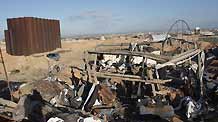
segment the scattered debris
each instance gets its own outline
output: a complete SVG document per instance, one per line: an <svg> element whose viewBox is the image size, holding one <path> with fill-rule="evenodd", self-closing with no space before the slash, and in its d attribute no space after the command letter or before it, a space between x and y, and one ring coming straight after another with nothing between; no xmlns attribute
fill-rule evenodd
<svg viewBox="0 0 218 122"><path fill-rule="evenodd" d="M20 73L20 70L19 69L15 69L11 71L10 70L10 74L15 74Z"/></svg>
<svg viewBox="0 0 218 122"><path fill-rule="evenodd" d="M61 58L60 57L59 53L51 53L47 54L47 57L56 61L57 61Z"/></svg>
<svg viewBox="0 0 218 122"><path fill-rule="evenodd" d="M217 117L218 113L218 84L217 80L218 52L217 47L205 50L200 49L198 43L187 38L180 38L184 36L174 34L169 31L167 35L154 37L160 41L147 42L149 41L112 45L99 45L93 50L86 51L84 54L84 68L70 67L71 72L70 83L59 79L59 77L53 77L61 71L62 64L51 66L49 70L50 74L47 78L37 81L19 84L19 85L10 81L12 92L4 93L8 89L7 82L0 82L1 91L0 95L7 95L0 99L0 117L13 121L50 122L81 122L118 122L135 121L139 122L148 121L174 122L183 121L208 121ZM57 53L51 53L46 56L53 60L58 61L61 56ZM14 102L10 101L10 94L15 98ZM77 70L79 75L74 71ZM181 20L179 22L185 22Z"/></svg>

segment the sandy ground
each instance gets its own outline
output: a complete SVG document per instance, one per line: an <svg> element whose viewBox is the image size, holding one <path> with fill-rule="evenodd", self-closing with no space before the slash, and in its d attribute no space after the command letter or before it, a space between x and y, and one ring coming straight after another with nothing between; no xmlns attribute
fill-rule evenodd
<svg viewBox="0 0 218 122"><path fill-rule="evenodd" d="M59 52L59 53L61 57L59 61L54 61L47 58L46 56L49 52L27 56L12 56L6 53L5 46L5 44L0 44L1 47L3 52L3 55L5 63L9 77L9 80L14 81L23 81L21 82L35 81L39 80L48 76L48 71L49 67L58 64L62 69L61 73L58 74L61 79L67 81L71 75L69 66L75 66L83 68L83 57L84 51L89 50L94 50L97 44L108 44L123 43L127 42L136 41L133 39L129 39L115 38L117 39L109 40L88 40L66 41L62 42L62 48L56 50L51 52ZM4 72L2 64L0 64L0 80L4 80L5 78ZM202 43L201 42L201 47L209 47L211 43L206 42Z"/></svg>
<svg viewBox="0 0 218 122"><path fill-rule="evenodd" d="M131 40L121 40L123 39L117 40L118 39L115 40L103 40L105 41L99 40L86 40L72 41L68 41L62 42L62 48L56 50L51 52L59 52L60 56L61 57L59 61L54 61L50 59L49 60L46 56L49 52L39 54L35 54L28 56L12 56L6 53L5 47L4 43L0 45L2 49L3 53L4 60L7 70L9 76L9 80L14 81L23 81L21 82L35 81L39 80L48 76L48 72L49 66L55 65L56 64L60 65L63 70L62 71L59 75L63 76L63 80L68 80L71 75L69 66L72 66L83 67L83 55L84 51L89 50L93 50L97 44L107 44L124 42L128 42ZM0 64L0 80L4 80L5 78L4 72L2 64Z"/></svg>

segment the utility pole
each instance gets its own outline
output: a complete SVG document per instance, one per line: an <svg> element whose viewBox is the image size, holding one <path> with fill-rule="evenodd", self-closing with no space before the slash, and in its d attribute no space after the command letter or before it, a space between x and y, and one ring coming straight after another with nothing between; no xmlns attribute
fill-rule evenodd
<svg viewBox="0 0 218 122"><path fill-rule="evenodd" d="M3 56L1 46L0 49L1 63L3 64L4 74L5 72L5 77L7 84L10 94L11 100L13 101L12 91L10 87L10 84L7 72L6 67L5 65Z"/></svg>

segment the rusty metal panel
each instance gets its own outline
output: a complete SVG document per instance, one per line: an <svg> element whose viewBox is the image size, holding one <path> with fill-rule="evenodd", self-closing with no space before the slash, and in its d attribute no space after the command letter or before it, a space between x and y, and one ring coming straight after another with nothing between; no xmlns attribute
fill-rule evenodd
<svg viewBox="0 0 218 122"><path fill-rule="evenodd" d="M10 54L11 54L11 47L9 35L9 31L7 30L4 31L5 36L6 50L7 53Z"/></svg>
<svg viewBox="0 0 218 122"><path fill-rule="evenodd" d="M46 28L46 51L49 51L49 29L48 20L46 18L45 22Z"/></svg>
<svg viewBox="0 0 218 122"><path fill-rule="evenodd" d="M56 48L55 44L56 42L54 32L54 20L51 20L51 34L52 46L52 50L55 50Z"/></svg>
<svg viewBox="0 0 218 122"><path fill-rule="evenodd" d="M58 48L58 32L57 19L56 21L55 19L54 24L55 30L54 28L55 32L55 38L56 44L55 42L55 47Z"/></svg>
<svg viewBox="0 0 218 122"><path fill-rule="evenodd" d="M41 22L42 26L41 24L42 28L42 32L43 44L43 52L46 52L47 51L46 46L46 35L45 28L46 30L45 26L46 28L45 23L45 19L42 19L42 24Z"/></svg>
<svg viewBox="0 0 218 122"><path fill-rule="evenodd" d="M20 24L19 23L20 27L17 29L20 30L20 34L21 38L20 36L21 40L18 41L22 44L20 46L21 54L22 55L28 55L29 54L28 47L28 42L27 44L28 40L27 42L28 38L27 39L28 35L27 33L25 19L24 18L20 18L19 22Z"/></svg>
<svg viewBox="0 0 218 122"><path fill-rule="evenodd" d="M31 23L32 27L31 25L32 29L31 31L32 33L32 41L31 46L32 44L31 49L32 47L32 53L36 53L36 43L35 45L36 41L35 42L36 38L36 35L37 37L36 32L36 22L34 18L31 19Z"/></svg>
<svg viewBox="0 0 218 122"><path fill-rule="evenodd" d="M10 50L10 54L13 55L14 53L14 46L13 39L12 30L8 30L9 38Z"/></svg>
<svg viewBox="0 0 218 122"><path fill-rule="evenodd" d="M9 21L11 28L7 29L12 31L10 32L12 33L10 33L12 37L11 41L13 49L13 53L12 51L13 55L16 55L16 42L15 44L16 37L15 32L15 28L16 22L15 24L15 19L11 18L10 20L9 18Z"/></svg>
<svg viewBox="0 0 218 122"><path fill-rule="evenodd" d="M15 48L16 44L15 43L16 37L14 33L15 27L15 22L13 21L16 21L12 18L10 19L8 19L9 26L7 27L9 27L8 30L11 30L10 37L12 37L11 40L12 54L15 55L16 55L16 46Z"/></svg>
<svg viewBox="0 0 218 122"><path fill-rule="evenodd" d="M38 29L39 27L38 31L39 35L38 34L39 41L38 39L39 47L39 51L40 53L43 52L43 43L42 30L42 25L41 27L42 23L40 17L38 20Z"/></svg>
<svg viewBox="0 0 218 122"><path fill-rule="evenodd" d="M38 28L39 30L38 25L38 19L36 18L34 18L34 20L35 24L34 22L35 28L35 34L36 36L34 41L35 45L35 51L33 52L38 53L39 51L39 47L40 49L38 41L39 39L39 37Z"/></svg>
<svg viewBox="0 0 218 122"><path fill-rule="evenodd" d="M34 41L35 41L35 43L36 46L35 53L39 53L40 52L40 48L39 37L39 19L38 18L34 18L35 22L36 32L35 30L36 35L35 33L36 37Z"/></svg>
<svg viewBox="0 0 218 122"><path fill-rule="evenodd" d="M47 34L47 51L51 50L50 49L50 38L49 35L50 37L49 33L50 29L49 31L49 23L48 19L46 19L46 23L47 31L46 36Z"/></svg>
<svg viewBox="0 0 218 122"><path fill-rule="evenodd" d="M10 41L9 39L11 50L11 55L14 55L14 51L15 53L14 48L14 40L13 42L14 38L12 30L13 28L12 23L12 19L7 19L7 22L9 35Z"/></svg>
<svg viewBox="0 0 218 122"><path fill-rule="evenodd" d="M57 27L56 20L54 20L54 28L55 40L55 48L59 47L58 46L58 39L57 36L58 38L57 31Z"/></svg>
<svg viewBox="0 0 218 122"><path fill-rule="evenodd" d="M35 18L36 20L36 31L37 39L35 41L37 42L34 42L38 45L37 50L36 52L39 53L41 52L41 48L40 37L40 19L39 18Z"/></svg>
<svg viewBox="0 0 218 122"><path fill-rule="evenodd" d="M7 52L8 52L13 55L29 55L34 53L38 53L48 51L54 50L57 48L61 47L60 38L60 24L58 20L44 19L29 17L26 17L22 18L15 18L7 19L8 31L5 31L5 36L6 40Z"/></svg>
<svg viewBox="0 0 218 122"><path fill-rule="evenodd" d="M37 51L37 46L36 42L37 34L36 21L36 20L34 17L31 21L33 22L31 22L32 24L32 48L31 46L32 50L32 53L36 53Z"/></svg>
<svg viewBox="0 0 218 122"><path fill-rule="evenodd" d="M44 43L45 38L44 37L44 23L43 25L44 19L40 19L41 33L41 44L42 46L41 50L42 48L41 52L45 52L46 50Z"/></svg>
<svg viewBox="0 0 218 122"><path fill-rule="evenodd" d="M33 23L33 31L32 29L33 33L33 52L36 53L38 48L38 44L36 43L37 41L37 36L38 38L37 31L37 22L35 18L33 18L32 23L33 21L32 25Z"/></svg>
<svg viewBox="0 0 218 122"><path fill-rule="evenodd" d="M50 25L50 21L48 19L47 22L48 26L47 24L48 29L47 27L48 31L48 51L51 51L51 36L50 32L51 34Z"/></svg>
<svg viewBox="0 0 218 122"><path fill-rule="evenodd" d="M44 19L44 30L45 34L44 32L45 36L45 51L48 51L48 32L47 21L48 20Z"/></svg>
<svg viewBox="0 0 218 122"><path fill-rule="evenodd" d="M48 32L49 40L49 51L53 50L52 49L52 40L51 35L52 37L51 32L51 21L48 20L48 28L49 32L48 30L49 34Z"/></svg>
<svg viewBox="0 0 218 122"><path fill-rule="evenodd" d="M53 33L53 24L51 19L50 22L50 28L51 40L51 50L54 50L54 46Z"/></svg>
<svg viewBox="0 0 218 122"><path fill-rule="evenodd" d="M60 22L61 21L57 20L57 29L58 43L58 48L61 48L61 39L60 26Z"/></svg>
<svg viewBox="0 0 218 122"><path fill-rule="evenodd" d="M55 46L56 43L55 37L55 33L54 29L55 31L54 20L51 20L51 26L52 40L52 50L55 50L56 48L56 44Z"/></svg>
<svg viewBox="0 0 218 122"><path fill-rule="evenodd" d="M60 27L59 22L58 20L55 20L55 28L56 42L56 48L60 48L60 43L59 45L60 41L60 35L59 31Z"/></svg>
<svg viewBox="0 0 218 122"><path fill-rule="evenodd" d="M56 31L56 27L55 20L53 20L53 35L54 45L53 43L55 50L57 48L57 44Z"/></svg>
<svg viewBox="0 0 218 122"><path fill-rule="evenodd" d="M51 39L52 43L51 41L52 46L52 50L55 50L56 49L55 46L54 33L54 27L53 20L49 21L51 22Z"/></svg>
<svg viewBox="0 0 218 122"><path fill-rule="evenodd" d="M15 38L14 43L15 51L15 55L20 55L20 51L19 48L20 50L20 45L18 41L20 39L19 34L18 27L19 29L19 19L13 19L15 20L11 22L13 23L15 27L13 31L13 35Z"/></svg>
<svg viewBox="0 0 218 122"><path fill-rule="evenodd" d="M46 52L47 51L47 47L46 42L47 41L46 34L46 26L45 19L42 19L42 31L43 35L42 33L43 37L43 52Z"/></svg>
<svg viewBox="0 0 218 122"><path fill-rule="evenodd" d="M25 53L24 46L25 48L24 44L25 46L24 42L24 38L25 36L23 32L24 29L22 21L24 19L20 18L16 20L18 21L17 22L16 25L17 23L16 28L16 33L18 37L18 40L16 40L18 45L17 49L19 52L18 51L19 54L17 55L23 55Z"/></svg>
<svg viewBox="0 0 218 122"><path fill-rule="evenodd" d="M33 52L33 33L32 29L33 31L32 26L32 17L26 17L25 20L26 27L27 41L26 39L27 42L28 54L32 54Z"/></svg>
<svg viewBox="0 0 218 122"><path fill-rule="evenodd" d="M17 51L18 55L23 55L24 51L23 50L24 43L23 42L23 37L25 36L23 32L22 19L23 18L17 18L19 19L15 19L17 20L16 23L16 32L15 32L18 38L18 40L16 40L18 47L17 46L18 53Z"/></svg>
<svg viewBox="0 0 218 122"><path fill-rule="evenodd" d="M41 46L41 36L40 23L40 19L38 18L36 18L36 23L37 27L36 25L37 29L37 37L36 44L38 44L37 53L41 53L41 49L42 51Z"/></svg>
<svg viewBox="0 0 218 122"><path fill-rule="evenodd" d="M60 28L59 21L57 19L55 22L56 30L55 28L56 32L56 47L59 48L60 48L60 44L61 46L60 41L60 31L59 33Z"/></svg>

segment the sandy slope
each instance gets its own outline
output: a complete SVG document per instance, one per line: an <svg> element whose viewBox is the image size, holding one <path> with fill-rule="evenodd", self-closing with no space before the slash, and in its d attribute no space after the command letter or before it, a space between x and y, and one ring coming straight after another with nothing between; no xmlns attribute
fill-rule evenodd
<svg viewBox="0 0 218 122"><path fill-rule="evenodd" d="M23 81L32 81L41 79L46 77L48 73L48 67L55 64L59 64L64 69L61 75L65 78L63 79L68 79L69 76L70 78L70 70L69 66L77 66L82 67L83 65L83 60L82 62L83 57L83 53L85 50L89 50L94 49L97 44L101 44L102 43L107 44L125 42L129 40L107 40L103 41L99 40L81 40L77 41L72 41L62 42L62 48L54 51L52 52L59 52L60 56L61 56L60 61L57 61L49 60L46 56L47 53L36 54L29 56L12 56L7 54L5 50L5 45L3 44L0 45L3 51L3 54L9 77L10 80ZM0 79L5 79L3 68L1 63L0 65ZM17 70L21 71L19 73L15 73L12 71Z"/></svg>

